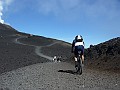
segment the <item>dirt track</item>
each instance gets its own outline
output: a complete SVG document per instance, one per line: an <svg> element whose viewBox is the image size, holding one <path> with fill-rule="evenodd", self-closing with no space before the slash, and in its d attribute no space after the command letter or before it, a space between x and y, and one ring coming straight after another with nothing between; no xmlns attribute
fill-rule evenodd
<svg viewBox="0 0 120 90"><path fill-rule="evenodd" d="M44 46L38 46L34 45L26 44L19 42L19 39L24 38L28 38L26 36L22 36L17 38L14 40L14 43L28 46L32 46L35 47L35 53L39 56L47 59L51 61L53 60L53 57L52 57L45 55L40 52L42 47L46 47L51 46L57 43L58 42L55 42L51 44Z"/></svg>
<svg viewBox="0 0 120 90"><path fill-rule="evenodd" d="M40 63L27 66L14 70L7 72L2 73L0 76L0 90L119 90L120 88L120 75L116 73L104 72L105 71L101 72L92 70L85 67L82 75L76 75L74 72L74 64L73 64L66 62L54 63L56 62L48 62L46 63ZM28 46L30 46L29 44ZM38 47L37 49L39 49Z"/></svg>

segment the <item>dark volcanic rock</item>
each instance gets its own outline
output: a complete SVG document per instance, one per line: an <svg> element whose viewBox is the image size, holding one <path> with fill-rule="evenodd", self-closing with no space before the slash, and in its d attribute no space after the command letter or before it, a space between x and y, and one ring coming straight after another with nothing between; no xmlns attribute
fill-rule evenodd
<svg viewBox="0 0 120 90"><path fill-rule="evenodd" d="M120 37L118 37L113 39L112 39L103 43L101 43L97 45L93 46L94 45L89 46L91 47L89 48L85 51L85 55L87 64L89 67L90 68L95 68L103 70L110 70L110 71L112 70L116 72L120 71Z"/></svg>

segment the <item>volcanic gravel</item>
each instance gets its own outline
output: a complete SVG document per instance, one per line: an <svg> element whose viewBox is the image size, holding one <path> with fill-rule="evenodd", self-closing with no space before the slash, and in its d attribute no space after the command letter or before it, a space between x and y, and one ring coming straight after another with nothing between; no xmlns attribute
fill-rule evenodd
<svg viewBox="0 0 120 90"><path fill-rule="evenodd" d="M42 49L42 53L47 55L50 56L54 57L55 56L61 57L61 60L66 60L71 59L69 58L73 56L71 53L71 45L69 44L65 44L64 42L60 42L52 46L48 47L43 47Z"/></svg>

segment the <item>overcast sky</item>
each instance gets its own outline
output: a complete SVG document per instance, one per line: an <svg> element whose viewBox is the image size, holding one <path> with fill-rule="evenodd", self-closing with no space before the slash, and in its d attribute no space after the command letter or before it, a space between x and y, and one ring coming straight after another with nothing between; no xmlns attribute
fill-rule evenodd
<svg viewBox="0 0 120 90"><path fill-rule="evenodd" d="M0 0L0 22L9 24L16 29L20 31L37 35L63 40L71 43L75 36L79 34L83 36L85 43L86 47L90 47L88 46L92 44L95 45L110 39L120 36L120 0Z"/></svg>

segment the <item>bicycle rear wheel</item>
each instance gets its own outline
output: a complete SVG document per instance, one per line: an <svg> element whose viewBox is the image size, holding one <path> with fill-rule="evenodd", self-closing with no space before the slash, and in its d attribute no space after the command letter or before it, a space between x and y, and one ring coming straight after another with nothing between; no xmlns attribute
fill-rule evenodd
<svg viewBox="0 0 120 90"><path fill-rule="evenodd" d="M82 61L80 57L78 57L77 63L76 72L81 75L82 73Z"/></svg>

